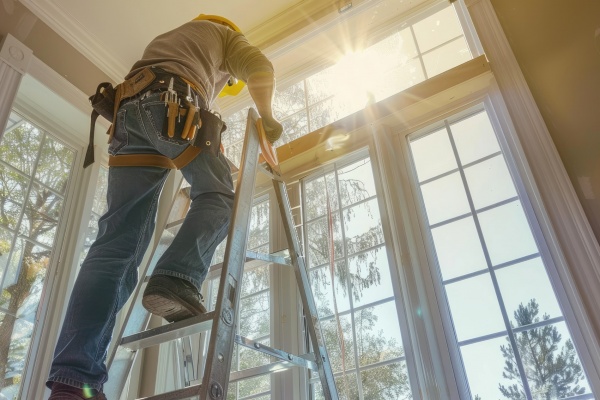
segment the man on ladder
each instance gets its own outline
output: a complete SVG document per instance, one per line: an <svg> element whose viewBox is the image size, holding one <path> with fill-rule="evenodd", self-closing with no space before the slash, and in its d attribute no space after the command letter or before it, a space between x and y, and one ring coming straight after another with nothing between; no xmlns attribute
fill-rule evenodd
<svg viewBox="0 0 600 400"><path fill-rule="evenodd" d="M191 205L185 221L171 245L159 260L144 292L143 303L147 310L173 323L205 312L199 293L215 249L228 233L234 196L230 168L220 149L220 138L224 125L219 116L208 111L222 89L238 92L243 82L235 83L236 78L245 82L260 114L267 138L272 143L280 137L283 127L273 116L271 108L275 84L273 66L259 49L249 44L236 25L224 17L202 14L193 20L156 38L147 46L141 59L135 63L123 83L116 87L109 148L108 210L99 221L98 236L82 265L71 296L47 384L53 390L49 400L107 399L101 390L108 377L105 360L117 314L136 287L137 270L153 233L158 197L170 169L179 168L191 186Z"/></svg>

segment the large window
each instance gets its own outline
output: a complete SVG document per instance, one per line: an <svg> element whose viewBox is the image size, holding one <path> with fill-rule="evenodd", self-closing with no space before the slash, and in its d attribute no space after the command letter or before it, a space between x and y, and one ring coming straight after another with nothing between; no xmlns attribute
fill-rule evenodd
<svg viewBox="0 0 600 400"><path fill-rule="evenodd" d="M307 178L303 184L303 212L307 266L325 341L340 398L349 400L360 399L396 400L413 398L409 382L403 343L399 322L398 292L395 286L397 279L388 261L386 246L370 158L359 157L337 163L329 171ZM314 399L324 399L318 377L312 377L312 395Z"/></svg>
<svg viewBox="0 0 600 400"><path fill-rule="evenodd" d="M334 64L291 86L275 93L274 114L284 125L284 133L277 145L285 144L362 109L368 104L379 101L473 58L453 6L448 5L442 9L398 24L398 28L362 49L347 53ZM227 155L235 164L239 165L248 108L244 108L227 118L228 129L223 138Z"/></svg>
<svg viewBox="0 0 600 400"><path fill-rule="evenodd" d="M547 271L548 260L543 251L542 237L534 235L536 222L518 188L518 179L512 171L485 109L481 107L466 115L451 119L408 138L418 195L424 214L423 221L431 244L432 266L442 300L440 306L447 314L447 335L457 350L456 361L465 373L471 398L475 400L500 399L593 399L592 394Z"/></svg>
<svg viewBox="0 0 600 400"><path fill-rule="evenodd" d="M29 122L24 117L12 112L0 143L0 268L2 293L0 300L0 398L17 399L25 367L31 348L31 340L36 328L37 313L49 269L56 255L57 232L62 220L66 195L76 154L74 150L49 133Z"/></svg>

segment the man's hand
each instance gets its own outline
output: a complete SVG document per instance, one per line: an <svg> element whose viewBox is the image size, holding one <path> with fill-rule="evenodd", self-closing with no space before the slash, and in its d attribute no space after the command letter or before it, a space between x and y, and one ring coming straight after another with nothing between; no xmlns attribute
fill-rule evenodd
<svg viewBox="0 0 600 400"><path fill-rule="evenodd" d="M277 120L272 117L263 117L261 118L264 130L265 130L265 134L270 143L272 144L279 139L283 131L283 127Z"/></svg>

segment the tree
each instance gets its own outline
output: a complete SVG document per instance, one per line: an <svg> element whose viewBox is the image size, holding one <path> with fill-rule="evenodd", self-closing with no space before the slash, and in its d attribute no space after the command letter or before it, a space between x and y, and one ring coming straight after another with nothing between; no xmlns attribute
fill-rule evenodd
<svg viewBox="0 0 600 400"><path fill-rule="evenodd" d="M585 393L586 389L578 384L585 379L585 377L572 341L568 339L560 349L562 337L557 328L552 325L546 325L541 327L530 329L516 335L517 349L523 363L527 380L534 399L545 400L569 397ZM503 377L514 382L507 386L499 384L499 389L505 398L513 400L526 399L522 378L517 368L514 350L510 344L500 346L505 362ZM540 320L539 313L539 306L534 298L525 306L521 303L514 313L514 317L519 327L526 326L548 320L551 316L544 314Z"/></svg>
<svg viewBox="0 0 600 400"><path fill-rule="evenodd" d="M48 135L12 114L11 121L19 121L6 131L0 143L0 233L0 257L4 260L3 283L0 305L4 314L0 324L0 371L1 375L0 390L12 386L17 391L24 367L48 266L51 259L55 234L62 211L64 198L74 158L73 151L57 142Z"/></svg>

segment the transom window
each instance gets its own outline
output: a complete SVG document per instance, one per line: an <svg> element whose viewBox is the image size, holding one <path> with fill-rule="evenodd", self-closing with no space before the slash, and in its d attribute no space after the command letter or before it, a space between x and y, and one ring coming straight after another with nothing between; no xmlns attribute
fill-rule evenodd
<svg viewBox="0 0 600 400"><path fill-rule="evenodd" d="M364 48L346 54L334 64L297 83L275 93L274 114L284 125L284 132L277 145L285 144L362 109L368 104L379 101L465 62L473 58L453 6L449 5L442 9L402 23L390 34ZM228 128L223 137L226 153L235 165L239 165L248 109L247 107L227 117Z"/></svg>

